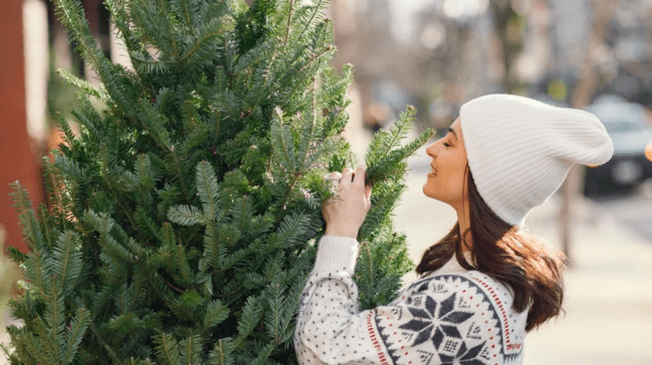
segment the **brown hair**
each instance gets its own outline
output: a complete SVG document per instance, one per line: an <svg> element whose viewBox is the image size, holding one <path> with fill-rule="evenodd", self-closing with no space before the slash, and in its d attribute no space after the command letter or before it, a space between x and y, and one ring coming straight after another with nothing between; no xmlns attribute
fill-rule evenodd
<svg viewBox="0 0 652 365"><path fill-rule="evenodd" d="M477 270L493 277L512 289L514 294L513 309L520 313L530 305L526 327L528 332L560 313L563 296L561 269L564 264L564 255L557 251L552 251L544 246L541 240L517 227L510 225L496 215L480 196L467 164L468 195L470 214L470 228L463 233L464 241L469 242L468 235L472 236L471 259L475 266L466 261L463 254L462 238L459 221L448 234L437 243L426 250L421 261L416 269L417 273L423 276L440 268L455 255L460 265L468 270Z"/></svg>

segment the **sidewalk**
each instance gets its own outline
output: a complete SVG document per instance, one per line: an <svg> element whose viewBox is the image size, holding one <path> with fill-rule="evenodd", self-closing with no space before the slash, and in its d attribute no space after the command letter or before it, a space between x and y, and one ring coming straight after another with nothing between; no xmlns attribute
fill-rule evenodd
<svg viewBox="0 0 652 365"><path fill-rule="evenodd" d="M652 242L645 242L623 228L616 225L608 213L589 200L582 199L575 206L575 220L571 253L574 265L565 272L565 314L528 335L525 350L525 365L652 365ZM411 246L411 257L416 265L425 249L445 235L456 222L455 212L451 207L422 195L421 188L425 182L430 160L423 152L420 157L415 157L410 163L411 169L407 181L409 190L404 194L401 204L395 211L396 229L405 233ZM551 245L559 248L558 229L559 196L555 195L543 206L535 208L526 219L526 224L532 233L544 239ZM406 283L416 278L413 274L407 274Z"/></svg>
<svg viewBox="0 0 652 365"><path fill-rule="evenodd" d="M626 229L615 224L609 213L589 201L577 205L576 227L571 254L573 265L566 273L566 316L545 326L528 338L529 351L526 355L527 365L546 364L611 364L652 364L652 242L645 242ZM530 218L532 231L544 237L543 232L552 232L551 243L558 245L559 240L555 238L559 201L558 197L537 210Z"/></svg>

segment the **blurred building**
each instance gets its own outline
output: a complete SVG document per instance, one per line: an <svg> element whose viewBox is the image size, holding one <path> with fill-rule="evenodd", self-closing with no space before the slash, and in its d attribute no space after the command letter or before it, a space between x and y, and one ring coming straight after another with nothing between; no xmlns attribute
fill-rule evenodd
<svg viewBox="0 0 652 365"><path fill-rule="evenodd" d="M530 47L529 54L521 65L524 80L534 85L540 84L539 92L545 90L551 80L560 79L570 88L579 79L582 68L589 64L593 65L599 82L593 96L603 93L616 93L632 101L648 105L652 105L652 17L652 0L602 0L598 1L584 0L535 0L528 14L529 32L535 31L538 35L528 36L530 46L537 43L538 47ZM605 15L598 14L598 6L606 6Z"/></svg>
<svg viewBox="0 0 652 365"><path fill-rule="evenodd" d="M427 124L445 128L457 115L459 106L471 97L490 91L500 91L500 83L506 71L501 68L498 46L493 31L494 27L488 0L449 0L404 2L397 0L337 0L331 3L331 13L335 26L335 42L338 50L334 64L353 63L355 67L355 80L361 91L366 125L372 125L387 114L391 120L408 103L417 106L420 113L419 118Z"/></svg>
<svg viewBox="0 0 652 365"><path fill-rule="evenodd" d="M605 40L605 52L601 55L605 70L604 73L608 89L621 95L632 101L638 102L651 107L652 105L652 0L634 0L632 1L619 1L615 7L613 18Z"/></svg>
<svg viewBox="0 0 652 365"><path fill-rule="evenodd" d="M493 19L489 11L489 1L471 0L456 2L452 0L446 0L432 3L416 16L416 31L413 35L413 46L419 50L419 55L415 60L421 73L420 80L428 80L423 83L421 92L430 97L429 114L431 124L437 127L445 127L457 116L460 106L469 99L490 91L501 92L500 83L505 74L505 70L501 68L499 46L493 30L494 28Z"/></svg>
<svg viewBox="0 0 652 365"><path fill-rule="evenodd" d="M386 0L335 0L330 3L329 16L333 21L337 52L332 62L338 68L347 63L354 64L354 88L359 94L359 106L365 125L372 128L378 127L396 116L396 97L405 101L405 96L414 92L414 80L419 78L413 64L410 60L414 57L409 50L392 37L389 22L391 15L390 3Z"/></svg>
<svg viewBox="0 0 652 365"><path fill-rule="evenodd" d="M8 184L17 180L30 192L34 205L42 202L42 192L40 185L39 159L45 134L44 132L47 67L47 13L43 2L35 0L2 0L0 4L0 42L4 51L0 54L0 224L6 231L6 245L27 251L9 195L11 190Z"/></svg>
<svg viewBox="0 0 652 365"><path fill-rule="evenodd" d="M355 65L355 78L360 87L368 124L384 114L382 106L388 106L387 100L378 100L378 85L390 85L403 91L419 107L428 111L420 116L437 127L447 123L455 117L462 102L485 93L511 91L505 89L505 77L513 78L518 92L534 96L551 93L560 102L569 102L573 90L586 70L596 73L596 84L590 91L592 97L606 92L619 94L630 100L649 105L652 101L652 20L652 0L442 0L420 1L382 0L335 0L332 5L331 15L334 21L338 51L336 66L348 61ZM506 27L497 23L496 9L506 6L510 9L514 22L508 25L506 34L498 35L498 29ZM505 62L505 50L511 48L515 59L513 63ZM606 14L599 11L606 6ZM508 41L515 42L503 48Z"/></svg>
<svg viewBox="0 0 652 365"><path fill-rule="evenodd" d="M587 57L587 51L590 44L591 34L591 8L589 4L589 0L552 0L550 9L554 20L549 24L552 28L549 33L552 49L552 61L550 64L551 68L562 74L578 74Z"/></svg>

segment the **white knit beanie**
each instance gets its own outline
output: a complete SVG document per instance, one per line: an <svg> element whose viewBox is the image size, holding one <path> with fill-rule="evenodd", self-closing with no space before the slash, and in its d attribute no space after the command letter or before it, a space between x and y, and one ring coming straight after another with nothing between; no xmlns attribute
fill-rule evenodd
<svg viewBox="0 0 652 365"><path fill-rule="evenodd" d="M490 208L507 223L521 227L526 216L533 207L543 204L562 184L572 164L599 165L608 161L613 153L613 144L603 125L597 117L583 110L555 107L525 97L502 94L496 94L476 98L463 105L460 112L462 132L470 169L479 193Z"/></svg>

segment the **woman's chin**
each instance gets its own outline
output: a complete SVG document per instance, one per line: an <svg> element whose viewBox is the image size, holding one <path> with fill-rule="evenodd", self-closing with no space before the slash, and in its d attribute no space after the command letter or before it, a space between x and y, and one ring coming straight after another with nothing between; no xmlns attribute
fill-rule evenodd
<svg viewBox="0 0 652 365"><path fill-rule="evenodd" d="M435 193L432 188L433 187L429 187L427 183L424 185L422 190L425 196L438 200L440 200L440 198Z"/></svg>
<svg viewBox="0 0 652 365"><path fill-rule="evenodd" d="M449 197L444 194L442 194L442 189L438 187L432 186L427 183L423 186L422 190L424 195L428 197L444 203L450 204L449 201L450 201Z"/></svg>

